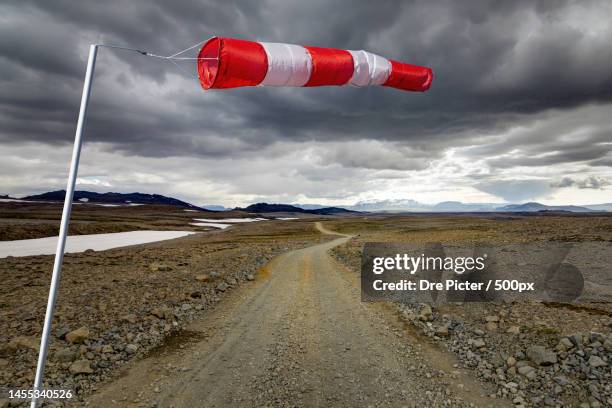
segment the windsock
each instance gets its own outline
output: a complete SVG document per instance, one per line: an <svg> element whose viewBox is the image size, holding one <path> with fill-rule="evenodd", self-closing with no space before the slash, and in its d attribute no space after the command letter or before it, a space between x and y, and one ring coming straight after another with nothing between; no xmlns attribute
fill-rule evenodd
<svg viewBox="0 0 612 408"><path fill-rule="evenodd" d="M198 55L198 74L201 85L204 89L220 89L253 86L282 86L293 87L338 86L351 85L359 87L374 85L388 86L402 90L422 92L430 88L434 72L429 68L387 59L372 53L361 50L355 51L278 43L258 42L227 38L213 37L204 44Z"/></svg>

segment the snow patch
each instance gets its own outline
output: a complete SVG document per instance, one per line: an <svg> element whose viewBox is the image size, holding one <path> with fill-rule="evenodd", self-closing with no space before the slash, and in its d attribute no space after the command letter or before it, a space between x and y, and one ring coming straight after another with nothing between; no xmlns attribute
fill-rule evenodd
<svg viewBox="0 0 612 408"><path fill-rule="evenodd" d="M264 218L236 218L214 219L202 219L198 218L193 220L198 221L204 222L221 223L244 223L251 222L264 221L268 219Z"/></svg>
<svg viewBox="0 0 612 408"><path fill-rule="evenodd" d="M196 233L189 231L156 231L146 230L144 231L136 231L113 233L68 236L66 246L66 253L74 253L83 252L88 249L92 249L98 251L127 246L173 239ZM45 238L9 241L0 241L0 258L4 258L8 256L14 256L16 257L38 255L50 255L55 253L58 237L47 237Z"/></svg>
<svg viewBox="0 0 612 408"><path fill-rule="evenodd" d="M231 226L231 224L210 223L208 222L199 222L197 223L190 223L190 225L202 227L209 227L221 229L225 229Z"/></svg>

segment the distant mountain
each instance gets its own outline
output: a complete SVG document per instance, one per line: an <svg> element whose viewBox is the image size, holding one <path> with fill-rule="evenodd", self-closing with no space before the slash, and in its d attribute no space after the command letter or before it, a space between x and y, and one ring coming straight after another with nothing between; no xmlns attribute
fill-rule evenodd
<svg viewBox="0 0 612 408"><path fill-rule="evenodd" d="M293 206L307 210L313 210L318 209L327 208L328 206L316 204L292 204Z"/></svg>
<svg viewBox="0 0 612 408"><path fill-rule="evenodd" d="M232 209L225 207L221 205L202 205L201 208L212 211L228 211Z"/></svg>
<svg viewBox="0 0 612 408"><path fill-rule="evenodd" d="M557 211L580 212L591 212L596 211L585 207L570 205L550 206L535 202L530 202L522 204L513 204L504 206L497 209L497 211L512 212L526 212L549 211Z"/></svg>
<svg viewBox="0 0 612 408"><path fill-rule="evenodd" d="M612 211L612 203L605 203L604 204L586 205L581 206L596 211Z"/></svg>
<svg viewBox="0 0 612 408"><path fill-rule="evenodd" d="M353 210L375 212L479 212L492 211L501 204L487 203L464 203L457 201L447 201L436 204L426 204L410 199L399 199L395 200L380 200L365 202L359 202L353 206L347 207Z"/></svg>
<svg viewBox="0 0 612 408"><path fill-rule="evenodd" d="M414 211L428 211L427 205L420 203L417 201L409 199L398 199L396 200L384 200L362 201L348 207L349 209L357 211L374 212L382 212L380 211L389 212Z"/></svg>
<svg viewBox="0 0 612 408"><path fill-rule="evenodd" d="M446 212L484 212L493 211L500 206L499 204L487 203L464 203L456 201L444 201L446 202L441 202L432 206L431 207L433 211Z"/></svg>
<svg viewBox="0 0 612 408"><path fill-rule="evenodd" d="M549 206L534 202L530 202L522 204L475 203L465 203L457 201L446 201L435 204L427 204L409 199L400 199L398 200L383 200L364 202L360 202L347 208L354 210L369 212L496 212L496 211L509 212L561 211L578 212L607 211L612 211L612 204L603 204L579 206L569 205Z"/></svg>
<svg viewBox="0 0 612 408"><path fill-rule="evenodd" d="M238 210L254 213L286 212L299 213L322 215L342 214L351 213L355 213L357 212L338 207L327 207L315 209L304 209L293 205L285 204L278 204L258 203L256 204L252 204L245 208L235 208Z"/></svg>
<svg viewBox="0 0 612 408"><path fill-rule="evenodd" d="M156 194L132 193L116 193L112 192L106 193L101 193L85 191L75 191L73 201L101 204L134 205L137 204L147 204L168 205L194 209L203 210L203 209L194 205L174 198ZM59 190L41 194L24 197L23 200L32 201L64 201L65 195L65 190Z"/></svg>

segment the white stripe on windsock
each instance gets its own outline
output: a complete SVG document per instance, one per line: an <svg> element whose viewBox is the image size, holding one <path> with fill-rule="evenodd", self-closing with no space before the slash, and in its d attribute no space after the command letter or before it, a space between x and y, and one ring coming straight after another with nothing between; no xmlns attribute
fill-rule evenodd
<svg viewBox="0 0 612 408"><path fill-rule="evenodd" d="M264 49L267 55L268 65L268 70L264 79L260 84L263 86L293 86L300 87L305 85L311 76L312 66L311 56L305 48L301 46L289 44L260 42Z"/></svg>
<svg viewBox="0 0 612 408"><path fill-rule="evenodd" d="M349 50L353 58L354 66L354 72L352 77L349 82L352 85L362 87L372 85L381 85L385 83L389 76L392 70L392 67L390 61L378 55L362 50L357 51Z"/></svg>

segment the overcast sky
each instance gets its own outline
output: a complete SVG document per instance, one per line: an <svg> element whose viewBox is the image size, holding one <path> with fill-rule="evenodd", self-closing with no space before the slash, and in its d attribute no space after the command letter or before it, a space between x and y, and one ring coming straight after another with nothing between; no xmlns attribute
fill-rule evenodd
<svg viewBox="0 0 612 408"><path fill-rule="evenodd" d="M449 200L472 202L520 202L531 200L552 204L588 204L612 201L612 2L608 1L332 1L103 1L3 1L0 5L0 192L18 196L64 188L89 44L96 42L134 47L168 55L214 35L247 39L366 50L391 58L434 68L435 79L428 93L409 93L387 88L250 88L203 92L198 83L194 66L183 62L180 69L168 62L116 50L100 50L77 188L97 191L144 192L174 196L198 204L242 205L258 201L300 203L345 204L378 199L413 199L427 203Z"/></svg>

